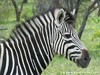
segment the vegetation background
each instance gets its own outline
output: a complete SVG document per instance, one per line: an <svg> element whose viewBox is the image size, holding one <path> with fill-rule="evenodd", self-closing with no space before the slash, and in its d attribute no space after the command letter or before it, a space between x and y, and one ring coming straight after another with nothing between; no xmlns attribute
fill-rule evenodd
<svg viewBox="0 0 100 75"><path fill-rule="evenodd" d="M81 40L85 45L87 47L91 57L91 61L89 66L87 68L83 69L78 67L72 62L68 60L63 57L56 55L53 60L47 68L42 74L43 75L100 75L100 16L97 15L99 9L98 9L94 11L90 14L86 23L85 29L83 34L81 38ZM9 36L11 33L12 29L14 29L16 25L22 21L23 21L32 17L37 11L37 7L34 6L36 0L32 0L28 0L28 2L23 4L23 8L20 15L20 22L16 21L16 15L14 6L12 2L12 0L0 0L0 38L9 38ZM75 24L76 26L75 27L77 31L78 32L84 17L84 13L86 8L93 3L89 0L84 0L81 4L78 11L78 15L76 19L76 24ZM22 0L17 0L17 4L18 8L20 8L22 4ZM33 5L34 7L34 12L33 9ZM38 1L40 0L37 0Z"/></svg>

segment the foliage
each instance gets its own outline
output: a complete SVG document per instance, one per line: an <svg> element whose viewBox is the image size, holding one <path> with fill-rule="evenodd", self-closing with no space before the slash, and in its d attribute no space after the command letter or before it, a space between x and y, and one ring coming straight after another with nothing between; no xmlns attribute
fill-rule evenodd
<svg viewBox="0 0 100 75"><path fill-rule="evenodd" d="M93 33L91 40L91 41L95 41L96 42L96 46L100 48L100 17L96 16L96 17L92 19L93 22L97 24L98 25L96 25L92 27Z"/></svg>
<svg viewBox="0 0 100 75"><path fill-rule="evenodd" d="M2 4L0 6L0 23L2 23L8 20L10 16L11 7L10 6L8 0L7 2L4 0Z"/></svg>

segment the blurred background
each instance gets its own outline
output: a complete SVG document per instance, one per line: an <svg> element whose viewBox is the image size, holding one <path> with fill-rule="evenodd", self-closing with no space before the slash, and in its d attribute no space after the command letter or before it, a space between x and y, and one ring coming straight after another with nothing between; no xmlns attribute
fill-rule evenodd
<svg viewBox="0 0 100 75"><path fill-rule="evenodd" d="M0 41L1 43L4 39L9 38L9 34L10 35L12 30L14 29L17 24L21 22L31 18L32 16L37 15L41 13L43 13L49 9L53 7L63 7L67 9L68 11L73 12L73 14L75 17L75 22L73 26L77 31L78 33L78 35L81 40L85 45L87 47L91 57L91 61L89 66L87 68L83 69L78 67L72 62L68 60L63 57L56 55L53 60L47 68L42 74L43 75L100 75L100 0L0 0Z"/></svg>

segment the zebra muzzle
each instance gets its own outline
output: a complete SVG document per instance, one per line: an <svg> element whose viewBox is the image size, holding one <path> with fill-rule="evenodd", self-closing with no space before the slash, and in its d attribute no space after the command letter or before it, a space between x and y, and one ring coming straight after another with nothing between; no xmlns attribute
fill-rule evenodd
<svg viewBox="0 0 100 75"><path fill-rule="evenodd" d="M82 55L80 59L77 59L76 63L78 67L86 68L89 64L91 59L87 50L82 50Z"/></svg>

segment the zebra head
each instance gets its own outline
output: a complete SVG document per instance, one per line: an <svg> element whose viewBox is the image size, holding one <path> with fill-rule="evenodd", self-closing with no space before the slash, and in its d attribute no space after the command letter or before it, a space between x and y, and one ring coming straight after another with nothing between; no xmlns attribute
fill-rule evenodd
<svg viewBox="0 0 100 75"><path fill-rule="evenodd" d="M86 68L88 65L90 61L90 57L88 52L86 48L81 42L79 39L77 32L75 30L72 25L73 25L74 19L73 15L72 14L68 12L63 9L56 9L55 12L54 17L55 15L55 33L57 34L54 34L55 38L54 47L55 53L62 55L66 58L67 58L72 61L76 63L77 65L78 66L84 68Z"/></svg>

